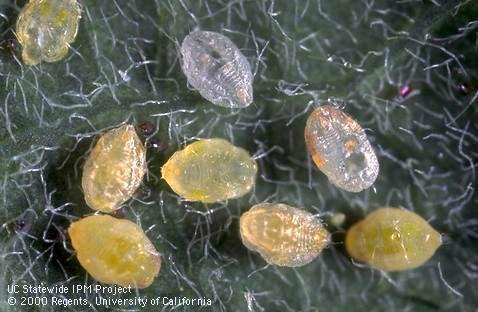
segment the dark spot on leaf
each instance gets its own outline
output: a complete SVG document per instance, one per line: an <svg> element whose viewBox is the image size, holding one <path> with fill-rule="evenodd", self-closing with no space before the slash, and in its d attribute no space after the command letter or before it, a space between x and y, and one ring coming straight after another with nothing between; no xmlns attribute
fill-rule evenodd
<svg viewBox="0 0 478 312"><path fill-rule="evenodd" d="M155 129L154 125L152 123L148 122L144 122L139 125L139 129L142 135L144 136L148 136L154 133Z"/></svg>
<svg viewBox="0 0 478 312"><path fill-rule="evenodd" d="M167 145L159 141L159 139L155 138L151 138L147 143L147 148L155 153L163 151L167 148Z"/></svg>

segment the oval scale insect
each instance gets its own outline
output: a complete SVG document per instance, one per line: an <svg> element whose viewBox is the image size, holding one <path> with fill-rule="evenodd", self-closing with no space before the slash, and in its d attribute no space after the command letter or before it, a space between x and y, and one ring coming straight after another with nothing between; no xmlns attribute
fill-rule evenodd
<svg viewBox="0 0 478 312"><path fill-rule="evenodd" d="M246 247L253 251L257 251L268 263L281 266L295 267L304 265L310 262L317 257L320 252L327 246L330 240L330 235L319 220L310 213L284 204L276 203L262 203L252 207L252 208L241 216L240 221L240 233L242 241Z"/></svg>
<svg viewBox="0 0 478 312"><path fill-rule="evenodd" d="M183 71L187 77L188 82L193 88L197 89L204 98L213 103L220 106L235 108L245 107L251 104L253 100L253 91L252 87L253 77L248 61L235 44L230 39L219 33L207 31L195 31L186 36L181 46L182 62L182 67Z"/></svg>
<svg viewBox="0 0 478 312"><path fill-rule="evenodd" d="M77 34L81 12L81 8L77 0L31 0L22 10L19 15L16 25L16 34L19 42L22 46L22 58L25 64L32 65L38 64L42 61L51 62L55 62L64 58L68 52L69 46L74 40Z"/></svg>
<svg viewBox="0 0 478 312"><path fill-rule="evenodd" d="M92 215L71 224L68 231L73 247L76 251L78 260L84 269L97 281L108 284L113 284L125 287L145 288L151 285L160 270L161 261L159 253L140 227L131 221L117 219L108 215Z"/></svg>
<svg viewBox="0 0 478 312"><path fill-rule="evenodd" d="M431 258L437 249L441 244L441 235L436 231L423 219L418 215L410 211L403 209L386 207L375 210L371 213L363 220L355 224L347 231L345 244L347 251L352 257L358 261L366 263L372 267L386 271L399 271L412 269L420 266Z"/></svg>
<svg viewBox="0 0 478 312"><path fill-rule="evenodd" d="M162 176L175 192L187 200L192 201L198 201L206 203L211 203L240 197L249 192L254 187L257 171L257 165L246 150L235 146L223 139L213 138L215 139L203 139L188 145L185 149L178 151L171 156L162 169Z"/></svg>
<svg viewBox="0 0 478 312"><path fill-rule="evenodd" d="M105 212L111 212L120 208L123 203L131 197L139 186L146 171L146 166L145 149L136 132L132 125L125 125L111 130L102 135L92 150L83 168L82 185L87 205L92 209Z"/></svg>
<svg viewBox="0 0 478 312"><path fill-rule="evenodd" d="M367 138L365 132L359 124L347 114L331 106L320 106L310 115L307 121L305 129L305 140L308 151L311 155L313 160L318 167L328 178L333 184L349 192L359 192L370 187L377 178L379 171L379 163L371 145Z"/></svg>

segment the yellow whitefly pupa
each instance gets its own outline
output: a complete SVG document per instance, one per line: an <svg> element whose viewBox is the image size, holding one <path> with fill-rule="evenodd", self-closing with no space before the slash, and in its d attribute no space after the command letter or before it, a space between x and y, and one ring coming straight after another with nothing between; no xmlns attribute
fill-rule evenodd
<svg viewBox="0 0 478 312"><path fill-rule="evenodd" d="M314 110L307 120L304 134L307 149L311 155L313 160L318 167L328 178L331 183L349 192L359 192L370 187L377 178L379 171L379 164L376 156L364 130L355 120L345 113L331 106L320 106Z"/></svg>
<svg viewBox="0 0 478 312"><path fill-rule="evenodd" d="M87 205L92 209L105 212L111 212L120 208L123 203L130 198L139 186L146 171L146 162L144 146L132 125L125 125L111 130L102 135L92 150L83 168L82 185Z"/></svg>
<svg viewBox="0 0 478 312"><path fill-rule="evenodd" d="M71 224L68 231L72 244L81 265L95 280L107 284L113 284L125 287L145 288L151 285L160 270L161 261L159 253L140 227L129 220L120 220L108 215L92 215Z"/></svg>
<svg viewBox="0 0 478 312"><path fill-rule="evenodd" d="M257 171L257 165L246 150L235 146L223 139L213 138L215 139L203 139L188 145L184 149L174 153L162 168L162 176L174 191L187 200L192 201L199 201L205 203L211 203L241 197L250 191L254 187Z"/></svg>
<svg viewBox="0 0 478 312"><path fill-rule="evenodd" d="M386 271L399 271L411 269L418 267L430 259L437 249L441 244L441 235L436 231L422 218L418 215L410 211L404 209L384 207L376 210L371 213L363 220L355 224L347 231L346 238L346 248L348 253L356 260L368 264L372 267Z"/></svg>
<svg viewBox="0 0 478 312"><path fill-rule="evenodd" d="M77 0L31 0L22 10L19 15L16 25L16 35L20 44L22 45L22 58L25 64L32 65L38 64L42 61L51 62L55 62L64 58L68 52L69 46L74 40L78 31L79 21L81 14L81 8Z"/></svg>
<svg viewBox="0 0 478 312"><path fill-rule="evenodd" d="M240 233L242 241L246 247L253 251L257 251L268 263L281 266L295 267L304 265L310 262L317 257L322 250L327 246L330 240L330 235L324 227L319 219L315 217L310 213L281 203L262 203L252 207L251 209L243 214L240 219Z"/></svg>

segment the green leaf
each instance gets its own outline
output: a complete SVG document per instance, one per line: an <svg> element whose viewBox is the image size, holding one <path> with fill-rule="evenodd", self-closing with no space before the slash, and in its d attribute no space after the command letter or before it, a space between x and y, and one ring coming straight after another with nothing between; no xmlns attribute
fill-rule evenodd
<svg viewBox="0 0 478 312"><path fill-rule="evenodd" d="M476 104L478 63L476 37L478 6L475 1L320 1L200 0L156 1L82 1L83 9L79 32L67 58L57 63L26 66L21 63L19 47L13 49L15 20L25 1L0 1L0 169L1 311L54 311L62 309L51 305L53 298L85 299L99 311L108 309L95 300L145 297L149 300L145 311L173 310L174 306L163 306L162 298L211 299L211 306L183 305L175 308L188 311L386 311L397 310L430 311L440 309L471 312L478 304L476 283L478 256L476 177L478 129ZM133 123L152 122L159 132L154 136L169 147L163 152L148 151L149 172L139 192L124 206L125 217L141 225L162 255L162 271L151 287L128 294L73 293L74 285L97 285L78 263L66 233L69 223L93 212L86 206L80 184L82 165L99 134L123 122ZM224 137L257 157L260 172L254 191L240 199L211 205L181 201L161 178L161 167L171 154L198 138ZM381 206L400 206L414 210L444 235L444 243L435 256L422 267L411 271L386 274L352 262L343 247L344 230L371 211ZM281 202L318 214L327 222L333 213L344 212L347 220L342 229L329 226L334 242L314 262L299 268L267 267L264 260L241 245L238 226L239 216L253 205L262 201ZM328 103L342 107L365 128L379 158L381 170L373 189L355 194L337 190L313 164L302 141L305 121L315 106ZM194 29L218 31L229 37L245 53L255 72L254 103L246 109L234 110L214 106L189 87L180 66L179 46L184 36ZM11 285L67 286L68 294L7 293ZM27 297L47 298L49 304L20 305ZM89 308L71 301L64 310L84 311ZM138 306L113 304L112 309L138 310ZM399 90L408 84L413 91L403 99ZM469 93L462 95L457 87L465 82ZM16 299L16 304L8 305L9 297ZM160 296L160 306L151 305Z"/></svg>

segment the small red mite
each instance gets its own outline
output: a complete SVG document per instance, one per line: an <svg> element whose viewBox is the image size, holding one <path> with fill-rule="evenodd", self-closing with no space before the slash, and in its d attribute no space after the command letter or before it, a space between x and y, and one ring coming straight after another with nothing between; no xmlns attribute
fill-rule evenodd
<svg viewBox="0 0 478 312"><path fill-rule="evenodd" d="M406 97L412 90L412 89L411 85L406 85L402 87L399 92L401 97Z"/></svg>
<svg viewBox="0 0 478 312"><path fill-rule="evenodd" d="M470 91L470 89L467 83L465 82L463 82L459 84L458 87L459 92L463 95L468 95Z"/></svg>

